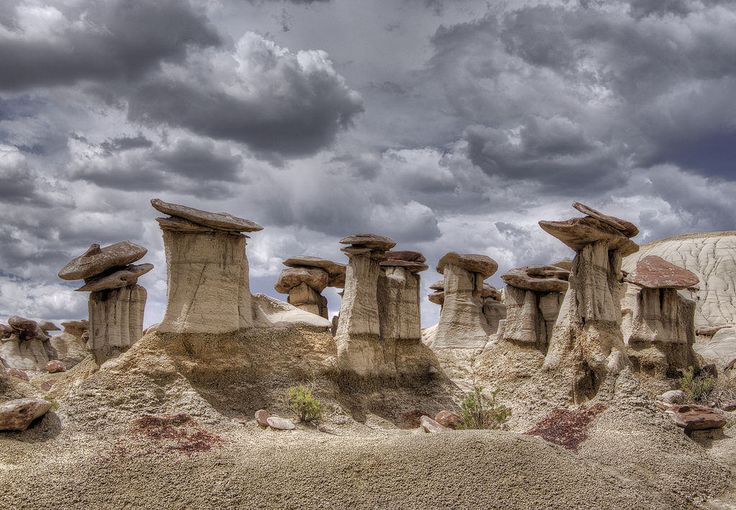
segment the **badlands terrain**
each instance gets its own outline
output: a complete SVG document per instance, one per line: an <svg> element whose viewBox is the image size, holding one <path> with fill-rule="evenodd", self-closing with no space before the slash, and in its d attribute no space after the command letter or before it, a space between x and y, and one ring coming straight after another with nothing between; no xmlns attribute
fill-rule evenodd
<svg viewBox="0 0 736 510"><path fill-rule="evenodd" d="M356 234L341 239L346 262L284 253L284 269L274 285L285 301L250 292L245 241L257 243L258 223L222 213L211 213L153 199L166 250L169 306L161 323L143 331L146 291L136 280L153 266L138 263L147 249L126 241L104 247L94 245L59 271L60 279L82 281L79 291L89 292L89 316L57 325L15 316L0 329L0 508L353 508L646 509L736 508L736 399L733 364L736 354L736 232L685 235L637 246L637 226L576 203L572 219L540 221L540 227L570 248L570 259L515 269L502 276L503 290L484 283L498 268L487 255L450 252L435 263L444 280L432 284L432 295L420 296L420 278L429 261L382 235ZM438 324L421 330L418 304L425 298L442 307ZM292 393L299 386L320 402L318 417L302 415ZM329 286L343 289L339 315L330 321L322 291Z"/></svg>

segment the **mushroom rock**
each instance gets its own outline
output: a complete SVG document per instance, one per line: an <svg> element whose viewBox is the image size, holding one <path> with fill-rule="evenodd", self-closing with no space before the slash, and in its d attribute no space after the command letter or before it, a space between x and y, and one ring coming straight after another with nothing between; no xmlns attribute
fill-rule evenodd
<svg viewBox="0 0 736 510"><path fill-rule="evenodd" d="M321 258L309 256L300 256L287 258L283 263L287 268L282 271L274 288L278 292L289 295L288 302L297 307L328 319L327 299L320 294L326 287L331 286L340 288L344 286L345 265Z"/></svg>
<svg viewBox="0 0 736 510"><path fill-rule="evenodd" d="M569 271L555 266L528 266L523 268L513 269L501 277L507 285L505 292L506 318L502 339L510 341L532 344L541 350L546 349L566 291L568 286Z"/></svg>
<svg viewBox="0 0 736 510"><path fill-rule="evenodd" d="M99 364L125 351L142 337L143 316L147 295L145 289L136 283L139 276L149 271L154 267L150 264L132 265L147 253L147 249L128 241L123 241L101 248L98 244L94 244L82 255L74 259L59 272L60 277L67 280L84 279L86 284L76 290L90 292L88 303L89 318L87 347L92 351ZM63 359L67 366L72 366L84 357L81 340L77 341L75 335L62 333L61 338L50 344L50 351L52 355Z"/></svg>
<svg viewBox="0 0 736 510"><path fill-rule="evenodd" d="M92 244L88 250L83 254L70 262L59 272L58 276L65 280L74 280L85 279L102 274L112 268L124 266L140 259L147 253L147 249L128 241L124 241L102 248L97 244Z"/></svg>
<svg viewBox="0 0 736 510"><path fill-rule="evenodd" d="M213 213L154 199L150 201L154 208L172 217L157 219L163 235L167 265L168 301L164 318L157 330L161 332L192 333L226 333L253 326L254 308L249 286L248 265L246 254L246 237L242 232L261 231L262 227L251 221L223 213Z"/></svg>
<svg viewBox="0 0 736 510"><path fill-rule="evenodd" d="M425 258L421 253L409 251L388 252L386 260L379 262L384 273L379 282L379 297L381 337L384 341L421 341L420 296L420 278L418 273L429 268L424 262Z"/></svg>
<svg viewBox="0 0 736 510"><path fill-rule="evenodd" d="M69 321L61 322L61 326L63 329L63 333L67 333L71 335L76 337L81 338L82 334L89 329L89 324L88 320L78 320L74 321Z"/></svg>
<svg viewBox="0 0 736 510"><path fill-rule="evenodd" d="M28 339L32 339L38 337L45 339L47 337L36 321L18 316L11 316L8 320L8 324L13 331L23 340Z"/></svg>
<svg viewBox="0 0 736 510"><path fill-rule="evenodd" d="M488 324L491 332L497 332L501 321L506 319L507 313L505 304L503 301L502 293L492 286L488 284L484 283L482 288L481 295L483 306L482 310Z"/></svg>
<svg viewBox="0 0 736 510"><path fill-rule="evenodd" d="M461 348L474 349L483 348L493 332L483 312L483 280L493 274L497 268L497 263L489 257L482 255L449 252L438 261L437 271L444 275L444 301L432 345L433 349Z"/></svg>
<svg viewBox="0 0 736 510"><path fill-rule="evenodd" d="M288 294L290 289L295 287L301 284L305 284L311 288L317 293L322 292L327 286L329 279L329 274L325 270L317 268L300 267L288 267L282 271L274 287L277 292Z"/></svg>
<svg viewBox="0 0 736 510"><path fill-rule="evenodd" d="M149 263L137 265L128 265L111 273L87 279L85 285L75 290L93 292L120 288L136 284L140 276L147 273L152 270L154 266Z"/></svg>
<svg viewBox="0 0 736 510"><path fill-rule="evenodd" d="M629 348L628 352L635 364L641 371L663 378L679 369L698 365L693 345L695 341L695 302L680 294L677 289L692 288L699 283L698 277L690 271L676 266L656 256L648 256L639 260L634 271L624 279L629 283L622 303L624 339Z"/></svg>
<svg viewBox="0 0 736 510"><path fill-rule="evenodd" d="M50 321L44 320L43 320L38 323L40 329L45 333L49 331L61 331L61 329L57 325Z"/></svg>
<svg viewBox="0 0 736 510"><path fill-rule="evenodd" d="M592 398L604 387L610 390L613 380L622 369L630 365L621 329L622 317L620 304L623 292L621 265L622 257L638 251L638 245L628 238L639 232L630 222L606 215L576 202L574 207L588 216L562 221L539 221L540 227L570 247L576 252L569 275L569 288L560 307L558 318L553 328L544 364L545 369L562 371L572 377L573 397L576 401Z"/></svg>
<svg viewBox="0 0 736 510"><path fill-rule="evenodd" d="M338 361L344 369L352 371L360 375L367 375L376 371L383 363L383 347L380 341L381 325L378 298L378 290L379 280L382 275L380 262L385 259L385 252L395 246L395 242L387 237L370 234L359 234L346 237L339 242L347 246L341 249L348 256L349 262L346 269L344 293L340 309L340 318L335 336L338 352Z"/></svg>
<svg viewBox="0 0 736 510"><path fill-rule="evenodd" d="M28 337L22 336L16 332L5 338L0 341L0 363L8 367L26 371L44 371L46 365L49 361L49 357L47 351L45 338L36 336Z"/></svg>
<svg viewBox="0 0 736 510"><path fill-rule="evenodd" d="M88 331L89 324L87 320L80 320L78 321L68 321L60 323L63 329L61 334L51 337L48 342L47 351L51 359L55 359L61 361L65 367L70 368L82 361L89 353L86 345L86 341L81 336Z"/></svg>
<svg viewBox="0 0 736 510"><path fill-rule="evenodd" d="M9 325L1 324L0 325L0 338L3 338L8 337L12 334L13 330Z"/></svg>

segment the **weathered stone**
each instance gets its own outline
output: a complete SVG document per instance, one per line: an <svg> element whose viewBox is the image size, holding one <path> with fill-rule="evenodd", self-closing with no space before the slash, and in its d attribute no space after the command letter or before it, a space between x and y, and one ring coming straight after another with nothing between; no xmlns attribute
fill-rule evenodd
<svg viewBox="0 0 736 510"><path fill-rule="evenodd" d="M348 236L340 240L340 244L352 245L352 246L357 247L368 248L372 250L386 251L392 249L397 243L388 237L372 234L353 234L355 235Z"/></svg>
<svg viewBox="0 0 736 510"><path fill-rule="evenodd" d="M419 280L417 275L403 267L392 267L384 267L384 276L380 281L379 288L380 336L383 341L409 341L414 340L418 342L421 338Z"/></svg>
<svg viewBox="0 0 736 510"><path fill-rule="evenodd" d="M677 426L684 428L686 433L697 430L721 429L727 422L726 416L721 410L698 405L674 405L669 407L666 412L672 419Z"/></svg>
<svg viewBox="0 0 736 510"><path fill-rule="evenodd" d="M123 266L130 264L140 259L147 253L147 249L128 241L124 241L101 248L98 244L92 244L88 250L83 254L69 262L57 275L64 280L73 280L86 279L103 273L114 267Z"/></svg>
<svg viewBox="0 0 736 510"><path fill-rule="evenodd" d="M438 424L444 427L452 429L456 429L463 424L463 419L457 414L451 411L443 410L436 415L434 419Z"/></svg>
<svg viewBox="0 0 736 510"><path fill-rule="evenodd" d="M6 372L8 376L16 378L21 380L28 381L29 381L29 378L25 371L19 369L13 368L9 368Z"/></svg>
<svg viewBox="0 0 736 510"><path fill-rule="evenodd" d="M639 260L634 271L626 276L625 281L632 283L641 287L652 289L685 289L694 287L699 283L699 279L695 274L688 270L677 266L657 256L650 255Z"/></svg>
<svg viewBox="0 0 736 510"><path fill-rule="evenodd" d="M568 258L565 258L550 265L566 270L566 271L570 272L572 268L572 259Z"/></svg>
<svg viewBox="0 0 736 510"><path fill-rule="evenodd" d="M86 347L86 341L81 339L82 333L75 335L71 334L67 331L53 337L48 341L47 348L48 355L52 359L56 359L63 363L68 370L83 360L89 353Z"/></svg>
<svg viewBox="0 0 736 510"><path fill-rule="evenodd" d="M283 269L274 287L277 292L288 294L290 289L304 283L319 293L327 287L329 279L328 273L325 269L300 267L294 268L291 267Z"/></svg>
<svg viewBox="0 0 736 510"><path fill-rule="evenodd" d="M320 294L305 283L302 283L297 286L289 289L288 303L293 305L301 309L319 316L326 318L328 317L327 300Z"/></svg>
<svg viewBox="0 0 736 510"><path fill-rule="evenodd" d="M197 209L178 204L168 203L158 199L151 199L151 205L158 211L171 216L185 219L197 224L217 230L245 232L253 232L262 230L264 228L252 221L234 216L228 213L220 212L210 212Z"/></svg>
<svg viewBox="0 0 736 510"><path fill-rule="evenodd" d="M567 272L553 266L531 266L511 270L500 278L507 284L520 289L530 290L538 292L566 292L568 287L567 276Z"/></svg>
<svg viewBox="0 0 736 510"><path fill-rule="evenodd" d="M444 300L439 321L432 344L433 349L459 348L476 349L483 348L488 340L492 331L483 313L483 302L481 298L481 291L483 283L482 273L471 272L456 265L447 263L443 268L444 274Z"/></svg>
<svg viewBox="0 0 736 510"><path fill-rule="evenodd" d="M584 214L594 218L604 223L613 227L627 237L635 237L639 232L638 227L631 222L602 213L590 207L578 202L573 202L572 207Z"/></svg>
<svg viewBox="0 0 736 510"><path fill-rule="evenodd" d="M420 418L420 426L423 431L427 433L438 433L442 432L447 429L441 425L436 421L428 416L425 415Z"/></svg>
<svg viewBox="0 0 736 510"><path fill-rule="evenodd" d="M184 233L163 229L163 234L167 265L168 302L163 321L159 324L159 331L182 333L223 333L235 331L243 327L250 327L253 322L252 299L249 286L245 236L215 230L204 233Z"/></svg>
<svg viewBox="0 0 736 510"><path fill-rule="evenodd" d="M63 372L67 369L66 368L62 362L58 360L53 360L48 362L46 368L47 372L52 373L56 373Z"/></svg>
<svg viewBox="0 0 736 510"><path fill-rule="evenodd" d="M586 217L560 221L540 221L539 224L541 228L564 243L576 252L582 250L584 246L596 243L604 243L612 250L618 251L622 257L635 253L638 249L638 245L614 228L592 217Z"/></svg>
<svg viewBox="0 0 736 510"><path fill-rule="evenodd" d="M339 289L343 289L345 285L345 280L346 274L343 270L343 272L337 274L331 275L328 281L328 287L338 288Z"/></svg>
<svg viewBox="0 0 736 510"><path fill-rule="evenodd" d="M445 293L440 291L441 292L435 292L428 295L428 300L434 304L443 305L445 297Z"/></svg>
<svg viewBox="0 0 736 510"><path fill-rule="evenodd" d="M12 329L20 334L22 339L29 338L33 338L42 334L42 331L36 321L18 316L11 316L8 320L8 324Z"/></svg>
<svg viewBox="0 0 736 510"><path fill-rule="evenodd" d="M198 224L183 218L175 217L160 217L155 219L162 230L167 230L184 233L208 233L219 229L215 229ZM239 231L234 230L228 232L239 233Z"/></svg>
<svg viewBox="0 0 736 510"><path fill-rule="evenodd" d="M428 265L423 263L408 261L393 259L388 259L381 262L380 265L387 268L390 267L400 267L405 269L413 273L416 273L424 271L428 269Z"/></svg>
<svg viewBox="0 0 736 510"><path fill-rule="evenodd" d="M266 421L269 426L274 429L279 430L294 430L296 427L294 423L290 420L286 418L282 418L277 416L269 416Z"/></svg>
<svg viewBox="0 0 736 510"><path fill-rule="evenodd" d="M49 359L44 340L36 336L22 340L17 334L4 339L0 343L0 358L7 367L31 371L44 371Z"/></svg>
<svg viewBox="0 0 736 510"><path fill-rule="evenodd" d="M500 323L506 319L507 315L506 307L504 303L493 298L487 298L483 300L483 306L482 311L491 332L491 333L498 332Z"/></svg>
<svg viewBox="0 0 736 510"><path fill-rule="evenodd" d="M494 287L486 283L483 283L481 291L481 298L486 299L488 298L496 300L501 300L502 296L500 291L499 291Z"/></svg>
<svg viewBox="0 0 736 510"><path fill-rule="evenodd" d="M1 324L0 325L0 339L3 338L10 336L13 332L14 330L9 325Z"/></svg>
<svg viewBox="0 0 736 510"><path fill-rule="evenodd" d="M685 402L687 398L687 396L684 391L680 390L671 390L666 392L665 392L658 397L658 400L670 404L681 404Z"/></svg>
<svg viewBox="0 0 736 510"><path fill-rule="evenodd" d="M482 276L483 279L490 277L496 272L498 265L493 259L485 255L473 254L459 254L455 252L449 252L442 257L439 261L436 269L440 274L444 274L445 267L448 265L453 265L458 267L471 273L476 273Z"/></svg>
<svg viewBox="0 0 736 510"><path fill-rule="evenodd" d="M268 419L270 415L267 410L263 409L259 409L261 410L256 411L255 416L256 421L258 425L263 428L267 428L269 426Z"/></svg>
<svg viewBox="0 0 736 510"><path fill-rule="evenodd" d="M52 322L45 320L43 320L38 323L39 327L43 332L54 331L59 331L62 329Z"/></svg>
<svg viewBox="0 0 736 510"><path fill-rule="evenodd" d="M142 337L144 312L147 295L146 290L138 285L134 285L117 289L105 290L91 293L88 304L89 314L89 346L99 364L125 351Z"/></svg>
<svg viewBox="0 0 736 510"><path fill-rule="evenodd" d="M440 280L435 282L429 286L429 289L437 291L443 291L444 289L444 280Z"/></svg>
<svg viewBox="0 0 736 510"><path fill-rule="evenodd" d="M51 407L51 403L43 399L27 398L23 398L5 402L0 405L0 431L23 431L27 429L33 421L47 413Z"/></svg>
<svg viewBox="0 0 736 510"><path fill-rule="evenodd" d="M426 259L420 252L404 250L402 251L390 251L386 253L387 260L399 260L409 262L416 262L422 264L426 262Z"/></svg>
<svg viewBox="0 0 736 510"><path fill-rule="evenodd" d="M701 327L696 329L696 335L699 336L711 337L715 335L719 330L727 328L732 328L736 327L736 324L721 324L721 325Z"/></svg>
<svg viewBox="0 0 736 510"><path fill-rule="evenodd" d="M322 258L310 256L297 256L288 258L283 261L283 265L296 268L303 267L310 267L324 269L332 277L340 274L344 275L346 269L346 265Z"/></svg>
<svg viewBox="0 0 736 510"><path fill-rule="evenodd" d="M89 329L89 322L86 320L78 320L76 321L67 321L60 323L65 333L68 333L72 335L80 338L82 334Z"/></svg>
<svg viewBox="0 0 736 510"><path fill-rule="evenodd" d="M85 285L75 290L82 291L93 292L120 288L136 284L140 276L147 273L153 269L153 264L147 263L137 265L129 265L122 268L111 273L96 277L87 279Z"/></svg>

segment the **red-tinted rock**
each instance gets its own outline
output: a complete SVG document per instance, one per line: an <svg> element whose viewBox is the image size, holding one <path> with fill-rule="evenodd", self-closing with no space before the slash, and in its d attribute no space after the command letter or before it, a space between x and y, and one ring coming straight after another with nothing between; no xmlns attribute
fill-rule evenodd
<svg viewBox="0 0 736 510"><path fill-rule="evenodd" d="M694 405L673 405L666 411L670 416L677 426L684 428L686 432L697 430L705 430L722 428L726 423L726 417L723 411L704 406Z"/></svg>
<svg viewBox="0 0 736 510"><path fill-rule="evenodd" d="M442 432L446 429L435 420L425 415L420 418L420 426L425 432L430 433L437 433Z"/></svg>
<svg viewBox="0 0 736 510"><path fill-rule="evenodd" d="M261 427L266 428L269 426L268 419L271 415L264 409L260 409L255 413L255 417L257 424Z"/></svg>
<svg viewBox="0 0 736 510"><path fill-rule="evenodd" d="M415 262L422 263L426 262L426 259L420 252L405 250L401 251L390 251L386 253L387 260L401 260L409 262Z"/></svg>
<svg viewBox="0 0 736 510"><path fill-rule="evenodd" d="M61 361L57 360L53 360L48 362L46 367L48 372L51 373L57 373L66 371L65 367Z"/></svg>
<svg viewBox="0 0 736 510"><path fill-rule="evenodd" d="M15 368L11 368L7 369L7 374L12 377L26 381L29 381L29 378L27 374L22 370Z"/></svg>
<svg viewBox="0 0 736 510"><path fill-rule="evenodd" d="M610 250L618 250L623 257L639 251L639 246L620 231L609 225L595 218L589 216L584 218L576 218L560 221L539 221L538 223L544 231L557 238L576 252L580 251L587 245L602 241L606 242Z"/></svg>
<svg viewBox="0 0 736 510"><path fill-rule="evenodd" d="M0 404L0 431L21 431L26 430L31 423L36 419L44 415L51 407L51 403L45 400L30 398L13 400Z"/></svg>
<svg viewBox="0 0 736 510"><path fill-rule="evenodd" d="M539 292L566 292L569 285L567 281L569 274L566 270L552 266L530 266L522 268L512 269L500 278L508 285L521 289Z"/></svg>
<svg viewBox="0 0 736 510"><path fill-rule="evenodd" d="M462 425L463 421L462 417L455 413L447 410L442 410L435 416L434 420L441 425L448 428L455 429Z"/></svg>
<svg viewBox="0 0 736 510"><path fill-rule="evenodd" d="M638 227L631 222L602 213L588 206L578 202L574 202L572 206L577 210L606 224L614 228L627 237L635 237L639 232Z"/></svg>
<svg viewBox="0 0 736 510"><path fill-rule="evenodd" d="M626 281L645 288L661 288L684 289L696 286L699 282L698 278L695 274L688 270L675 265L657 256L650 255L639 260L634 271L627 275Z"/></svg>

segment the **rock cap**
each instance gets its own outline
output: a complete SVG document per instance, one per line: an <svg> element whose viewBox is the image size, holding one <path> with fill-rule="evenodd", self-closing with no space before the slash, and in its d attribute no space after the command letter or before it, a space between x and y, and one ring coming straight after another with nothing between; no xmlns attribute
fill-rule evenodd
<svg viewBox="0 0 736 510"><path fill-rule="evenodd" d="M467 271L480 274L484 279L490 277L496 272L498 265L493 259L485 255L477 254L461 254L454 252L448 252L438 262L436 269L440 274L444 274L445 266L449 264L455 265Z"/></svg>
<svg viewBox="0 0 736 510"><path fill-rule="evenodd" d="M329 279L329 275L324 269L299 267L293 268L289 267L282 271L274 287L277 292L281 293L288 294L291 289L303 283L304 283L314 290L319 293L328 285Z"/></svg>
<svg viewBox="0 0 736 510"><path fill-rule="evenodd" d="M78 291L84 291L93 292L111 289L116 289L136 284L140 276L149 272L154 268L153 264L147 263L137 265L128 265L121 269L105 275L87 279L85 285L75 290Z"/></svg>
<svg viewBox="0 0 736 510"><path fill-rule="evenodd" d="M387 260L398 260L410 262L426 263L426 258L420 252L407 250L402 250L400 251L390 251L386 253Z"/></svg>
<svg viewBox="0 0 736 510"><path fill-rule="evenodd" d="M577 218L561 221L538 221L539 226L551 235L557 238L576 252L582 250L586 245L601 241L606 241L611 249L618 249L623 257L632 254L640 250L638 245L613 227L595 218L589 216L582 218Z"/></svg>
<svg viewBox="0 0 736 510"><path fill-rule="evenodd" d="M62 329L51 321L43 320L38 323L39 328L44 332L53 331L59 331Z"/></svg>
<svg viewBox="0 0 736 510"><path fill-rule="evenodd" d="M439 280L429 285L429 289L437 291L444 291L444 280Z"/></svg>
<svg viewBox="0 0 736 510"><path fill-rule="evenodd" d="M311 256L295 256L283 260L283 265L294 268L303 267L310 267L323 269L331 275L345 274L346 269L346 265L322 258Z"/></svg>
<svg viewBox="0 0 736 510"><path fill-rule="evenodd" d="M71 261L59 271L58 276L65 280L73 280L86 279L101 274L114 267L130 264L140 259L147 253L147 249L129 241L123 241L102 248L97 244L92 244L86 252Z"/></svg>
<svg viewBox="0 0 736 510"><path fill-rule="evenodd" d="M394 247L397 244L391 238L374 234L355 234L346 237L340 240L340 244L351 245L355 247L362 247L374 250L387 251Z"/></svg>
<svg viewBox="0 0 736 510"><path fill-rule="evenodd" d="M553 266L529 266L510 270L500 278L508 285L521 289L539 292L566 292L569 285L567 279L569 276L569 272L563 269Z"/></svg>
<svg viewBox="0 0 736 510"><path fill-rule="evenodd" d="M699 278L693 273L686 269L675 265L665 260L658 256L650 255L639 260L634 271L630 273L625 277L625 281L646 288L658 288L685 289L696 286L699 282Z"/></svg>
<svg viewBox="0 0 736 510"><path fill-rule="evenodd" d="M196 224L218 230L244 232L253 232L262 230L264 228L252 221L234 216L228 213L220 212L210 212L201 210L178 204L168 203L155 198L151 200L151 205L158 211L171 216L188 220Z"/></svg>
<svg viewBox="0 0 736 510"><path fill-rule="evenodd" d="M636 236L639 232L638 227L631 222L602 213L590 207L579 202L573 202L572 207L584 214L600 221L612 227L620 232L624 235L629 238Z"/></svg>
<svg viewBox="0 0 736 510"><path fill-rule="evenodd" d="M428 269L428 265L420 262L409 261L397 259L388 259L379 263L383 267L400 267L404 268L412 273L416 273L424 271Z"/></svg>

